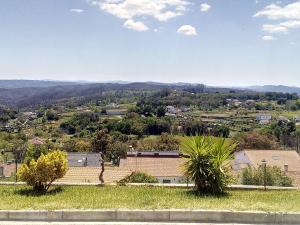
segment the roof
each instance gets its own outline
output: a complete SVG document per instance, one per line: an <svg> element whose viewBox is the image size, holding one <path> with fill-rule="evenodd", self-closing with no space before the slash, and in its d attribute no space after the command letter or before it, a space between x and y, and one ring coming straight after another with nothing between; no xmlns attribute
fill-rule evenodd
<svg viewBox="0 0 300 225"><path fill-rule="evenodd" d="M68 153L68 163L70 167L78 167L76 166L82 167L86 162L86 166L91 167L95 167L99 166L100 153Z"/></svg>
<svg viewBox="0 0 300 225"><path fill-rule="evenodd" d="M127 152L127 157L137 157L135 156L142 157L179 157L179 152L177 151L134 151L132 152Z"/></svg>
<svg viewBox="0 0 300 225"><path fill-rule="evenodd" d="M31 142L31 143L35 145L40 145L44 144L44 142L41 138L37 137L35 137L29 141Z"/></svg>
<svg viewBox="0 0 300 225"><path fill-rule="evenodd" d="M184 160L184 159L180 158L160 157L159 158L153 157L128 157L125 159L121 159L120 165L120 169L144 172L150 175L157 177L183 177L184 174L182 168L181 168L183 164Z"/></svg>
<svg viewBox="0 0 300 225"><path fill-rule="evenodd" d="M238 153L247 155L251 163L254 167L256 167L262 164L262 159L266 160L267 164L268 165L277 166L284 170L284 165L288 165L289 172L290 171L299 171L300 169L300 157L296 151L284 150L245 150Z"/></svg>

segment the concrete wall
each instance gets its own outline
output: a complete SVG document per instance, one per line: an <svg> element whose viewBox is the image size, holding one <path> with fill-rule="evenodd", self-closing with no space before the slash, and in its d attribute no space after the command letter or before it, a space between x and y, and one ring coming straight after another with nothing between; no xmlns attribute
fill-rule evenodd
<svg viewBox="0 0 300 225"><path fill-rule="evenodd" d="M300 213L260 212L247 212L207 210L187 210L183 209L173 210L116 210L112 209L110 210L62 210L52 211L38 210L34 211L18 210L0 211L0 221L92 221L106 221L115 222L119 221L126 222L168 222L171 224L175 222L185 222L190 223L194 222L209 223L230 223L261 224L299 224L300 218Z"/></svg>

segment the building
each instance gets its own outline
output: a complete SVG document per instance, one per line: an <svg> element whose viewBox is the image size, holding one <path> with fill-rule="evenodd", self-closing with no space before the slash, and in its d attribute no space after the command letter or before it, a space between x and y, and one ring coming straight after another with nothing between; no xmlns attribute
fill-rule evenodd
<svg viewBox="0 0 300 225"><path fill-rule="evenodd" d="M256 116L256 120L261 124L269 124L272 118L273 117L269 114L259 114Z"/></svg>
<svg viewBox="0 0 300 225"><path fill-rule="evenodd" d="M44 142L41 138L37 137L34 137L34 138L30 140L30 143L34 145L43 145L44 143Z"/></svg>
<svg viewBox="0 0 300 225"><path fill-rule="evenodd" d="M179 152L127 152L127 158L121 159L117 166L110 163L106 163L105 168L104 177L105 183L114 183L124 178L133 172L137 171L146 173L155 177L158 179L159 183L178 183L184 181L184 176L182 166L184 159L180 158ZM66 175L60 181L78 183L76 182L98 183L99 181L100 168L99 161L99 154L91 153L68 153L68 157L69 169Z"/></svg>
<svg viewBox="0 0 300 225"><path fill-rule="evenodd" d="M67 159L68 157L68 163L69 167L97 167L101 164L99 164L100 154L96 153L68 153Z"/></svg>
<svg viewBox="0 0 300 225"><path fill-rule="evenodd" d="M126 159L121 159L119 168L122 170L126 170L143 172L155 177L158 179L159 183L178 183L184 181L184 176L183 172L182 167L184 160L180 156L178 152L129 152Z"/></svg>
<svg viewBox="0 0 300 225"><path fill-rule="evenodd" d="M245 168L249 166L256 169L261 165L263 160L265 160L267 165L279 167L283 173L292 178L294 185L300 186L300 157L296 151L286 150L244 150L235 153L235 158L232 163L233 170L237 172L241 172Z"/></svg>
<svg viewBox="0 0 300 225"><path fill-rule="evenodd" d="M0 178L3 177L10 177L14 175L16 171L16 167L15 163L1 163L0 161ZM17 167L21 166L18 163Z"/></svg>

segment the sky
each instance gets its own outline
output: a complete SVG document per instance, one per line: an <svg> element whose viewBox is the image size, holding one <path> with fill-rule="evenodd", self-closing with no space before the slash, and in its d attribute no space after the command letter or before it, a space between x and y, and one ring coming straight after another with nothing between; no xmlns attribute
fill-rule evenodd
<svg viewBox="0 0 300 225"><path fill-rule="evenodd" d="M183 82L222 86L241 86L270 84L300 86L300 1L290 0L274 1L264 0L124 0L0 0L0 79L35 79L103 81L111 81L115 80L134 81Z"/></svg>

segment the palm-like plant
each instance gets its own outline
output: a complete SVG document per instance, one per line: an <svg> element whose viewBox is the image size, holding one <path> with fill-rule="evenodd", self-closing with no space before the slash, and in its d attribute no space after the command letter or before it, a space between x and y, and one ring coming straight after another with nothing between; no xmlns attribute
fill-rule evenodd
<svg viewBox="0 0 300 225"><path fill-rule="evenodd" d="M219 194L224 192L229 180L230 159L232 159L234 150L236 148L236 144L226 141L225 138L214 138L206 136L199 136L191 137L187 138L182 144L181 153L186 159L184 165L185 175L189 178L195 182L195 187L197 192L206 193Z"/></svg>

